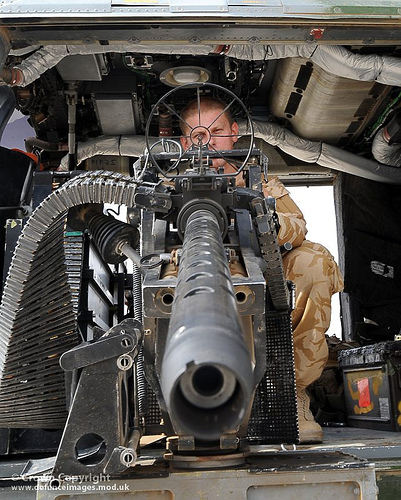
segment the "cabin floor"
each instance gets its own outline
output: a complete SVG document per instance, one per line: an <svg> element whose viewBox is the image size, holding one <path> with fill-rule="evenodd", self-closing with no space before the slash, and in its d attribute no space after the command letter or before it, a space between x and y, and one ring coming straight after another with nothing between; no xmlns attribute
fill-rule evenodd
<svg viewBox="0 0 401 500"><path fill-rule="evenodd" d="M367 429L352 427L327 427L322 430L324 430L324 440L322 444L308 445L299 445L296 449L332 450L336 450L356 455L358 457L370 460L385 460L396 459L400 460L401 467L401 432L380 431L372 429Z"/></svg>
<svg viewBox="0 0 401 500"><path fill-rule="evenodd" d="M365 462L374 465L379 500L393 500L400 497L401 489L401 433L351 427L325 427L324 432L324 442L320 444L292 446L288 445L284 446L280 445L251 446L251 456L256 457L271 457L282 462L290 472L295 458L300 459L296 465L312 471L314 466L321 459L334 459L333 466L337 468L344 456L344 465L351 459L350 454ZM25 455L14 456L0 457L0 495L3 500L16 499L15 485L17 476L23 475L35 477L49 473L54 463L55 457L29 457ZM142 470L155 468L159 469L163 454L164 438L145 436L141 441L144 446L138 460ZM23 500L27 499L42 498L35 490L27 487L17 493L19 499ZM271 469L264 469L263 474L269 474ZM167 477L168 473L164 466L163 476ZM136 474L131 474L134 486ZM330 471L330 460L325 468ZM28 482L20 483L28 486ZM226 469L229 474L231 469Z"/></svg>
<svg viewBox="0 0 401 500"><path fill-rule="evenodd" d="M324 430L324 440L322 444L314 445L298 445L297 450L319 450L321 451L336 450L359 457L375 464L375 469L379 500L394 500L401 497L401 432L393 432L359 428L353 427L326 427Z"/></svg>

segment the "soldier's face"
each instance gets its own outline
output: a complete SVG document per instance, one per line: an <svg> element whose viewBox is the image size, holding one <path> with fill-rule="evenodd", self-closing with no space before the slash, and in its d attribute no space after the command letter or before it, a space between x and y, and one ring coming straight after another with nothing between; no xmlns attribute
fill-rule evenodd
<svg viewBox="0 0 401 500"><path fill-rule="evenodd" d="M226 114L217 109L201 109L199 114L199 111L188 116L186 120L187 124L185 134L181 139L181 143L186 150L194 146L206 146L207 149L220 151L233 149L234 144L238 139L238 125L235 121L231 124ZM227 164L225 158L214 158L212 166L217 167L223 166L226 172L230 172L234 171L233 167Z"/></svg>

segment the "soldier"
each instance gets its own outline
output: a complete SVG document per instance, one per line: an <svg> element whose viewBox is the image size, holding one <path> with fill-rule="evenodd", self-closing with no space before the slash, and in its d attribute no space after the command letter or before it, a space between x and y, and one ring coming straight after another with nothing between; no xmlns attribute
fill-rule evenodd
<svg viewBox="0 0 401 500"><path fill-rule="evenodd" d="M318 443L323 441L323 433L321 427L314 419L309 407L310 401L306 388L320 377L328 358L328 349L325 338L325 332L329 329L331 313L331 296L343 289L343 279L341 273L330 252L324 246L306 240L306 223L301 211L291 198L287 190L277 177L264 182L263 189L266 196L273 196L276 200L280 228L278 236L279 245L289 241L294 248L283 256L283 267L287 279L293 281L296 287L296 295L295 308L292 314L293 336L300 443ZM186 150L193 144L208 145L209 149L219 151L232 149L238 138L239 129L238 125L225 110L226 104L220 100L209 97L202 97L200 101L192 101L181 112L181 126L183 135L180 141ZM213 159L213 167L224 167L224 173L235 173L235 166L222 157ZM241 186L242 178L236 183Z"/></svg>

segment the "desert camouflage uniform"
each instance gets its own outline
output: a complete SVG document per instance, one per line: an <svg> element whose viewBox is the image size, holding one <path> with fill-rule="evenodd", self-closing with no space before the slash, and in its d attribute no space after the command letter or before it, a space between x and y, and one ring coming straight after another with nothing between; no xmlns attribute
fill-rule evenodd
<svg viewBox="0 0 401 500"><path fill-rule="evenodd" d="M326 363L328 355L328 350L325 338L325 333L329 327L331 315L331 296L343 289L343 279L341 273L330 252L323 246L306 240L306 223L300 210L290 197L288 191L275 176L264 187L265 194L276 198L278 215L280 224L279 243L289 242L293 244L293 249L283 256L283 262L286 278L294 282L296 287L296 298L295 309L292 315L296 381L298 389L305 388L319 377Z"/></svg>

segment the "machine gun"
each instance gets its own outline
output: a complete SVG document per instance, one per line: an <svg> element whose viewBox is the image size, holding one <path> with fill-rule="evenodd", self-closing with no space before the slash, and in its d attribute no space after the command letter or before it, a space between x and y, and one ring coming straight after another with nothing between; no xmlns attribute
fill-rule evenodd
<svg viewBox="0 0 401 500"><path fill-rule="evenodd" d="M164 433L168 438L165 458L180 466L241 464L244 460L250 443L297 442L297 427L291 329L291 285L285 281L277 238L277 220L272 200L265 199L260 181L267 168L267 159L254 146L251 132L248 148L220 152L208 149L208 143L197 144L184 152L175 138L164 139L151 143L147 132L148 151L135 165L133 178L105 172L86 173L65 183L39 206L25 230L28 238L38 233L44 240L60 223L68 210L68 225L77 231L88 230L104 261L117 266L128 257L134 263L134 316L61 353L60 366L76 381L69 386L72 399L53 474L119 473L135 464L141 434ZM132 225L102 213L103 202L127 205ZM239 166L236 175L213 169L213 159L222 157ZM154 116L161 106L177 115L168 99L174 96L175 88L154 106ZM235 105L242 109L251 123L245 107L233 93L226 91ZM238 187L235 179L244 174L247 187ZM204 92L206 84L193 86L197 96ZM207 84L208 90L221 91L216 85ZM15 285L10 278L8 288Z"/></svg>

